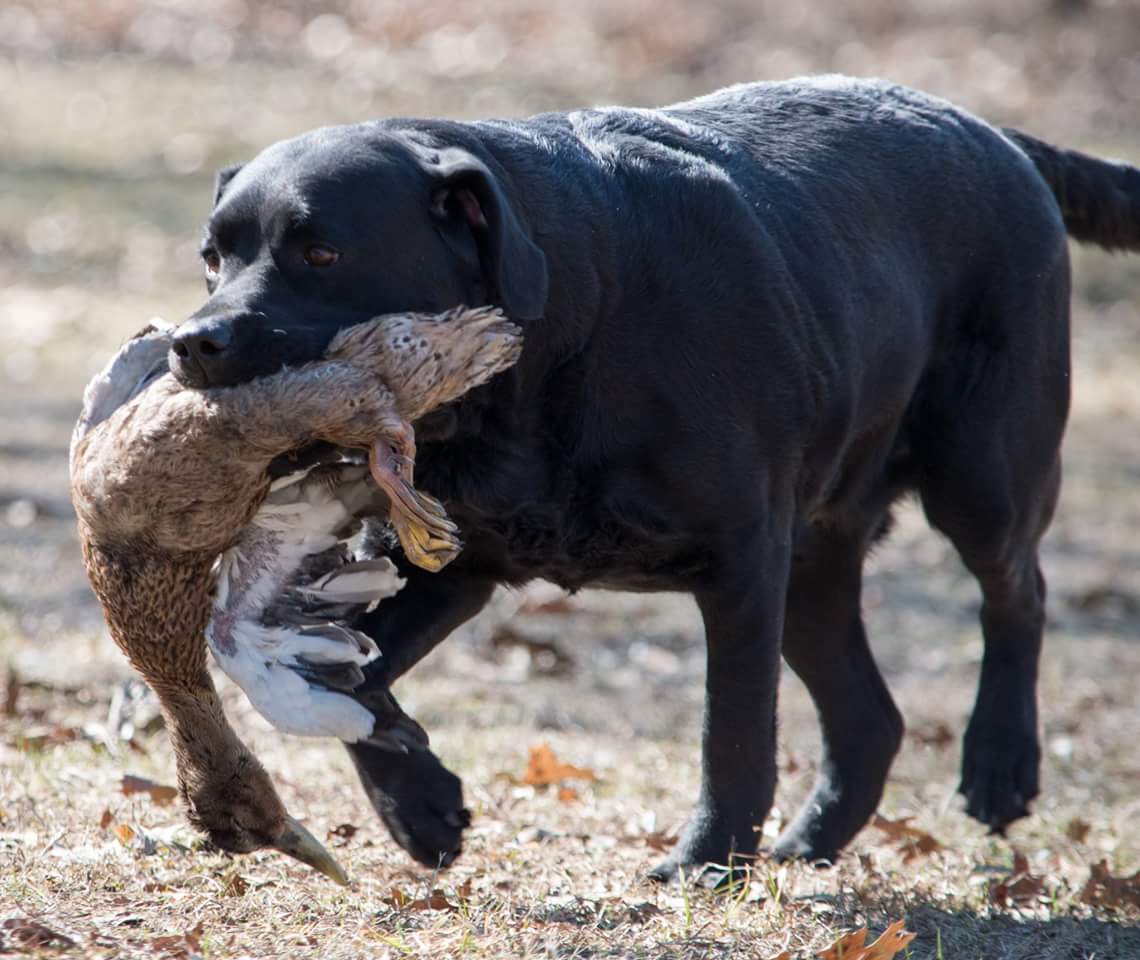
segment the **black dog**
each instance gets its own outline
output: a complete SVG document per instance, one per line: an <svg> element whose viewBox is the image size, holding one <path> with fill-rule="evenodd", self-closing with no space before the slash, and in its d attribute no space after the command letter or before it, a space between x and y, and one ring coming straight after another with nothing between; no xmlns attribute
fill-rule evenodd
<svg viewBox="0 0 1140 960"><path fill-rule="evenodd" d="M1016 131L1001 132L945 102L897 86L832 78L740 86L664 110L600 109L484 123L400 120L325 129L270 147L246 166L222 172L203 250L211 298L177 333L171 366L188 385L230 384L317 356L337 329L384 312L495 302L526 327L526 350L518 367L417 428L421 443L417 477L463 527L467 549L443 574L407 570L409 585L363 623L386 654L374 685L387 686L484 605L496 585L545 578L563 586L692 592L705 619L708 650L701 795L682 839L654 875L752 853L774 790L776 697L781 653L810 689L825 740L816 790L775 845L777 855L832 859L875 810L904 726L868 648L860 611L861 568L869 545L887 530L890 505L908 490L919 494L931 525L950 538L982 589L985 651L976 706L965 736L961 786L969 814L998 831L1024 814L1039 785L1035 685L1046 597L1036 549L1053 511L1060 481L1059 449L1069 401L1069 233L1101 246L1140 249L1140 170L1057 149ZM459 783L432 758L350 747L368 793L399 841L421 862L449 862L459 849L463 821Z"/></svg>

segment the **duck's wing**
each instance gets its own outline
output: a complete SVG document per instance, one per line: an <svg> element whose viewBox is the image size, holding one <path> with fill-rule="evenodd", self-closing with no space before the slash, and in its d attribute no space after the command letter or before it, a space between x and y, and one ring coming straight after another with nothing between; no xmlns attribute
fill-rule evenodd
<svg viewBox="0 0 1140 960"><path fill-rule="evenodd" d="M399 752L428 747L427 735L387 691L357 695L365 681L364 668L381 657L374 640L348 625L360 613L397 592L404 584L390 558L356 560L344 539L352 530L357 512L374 505L375 490L364 466L327 461L307 464L301 471L274 479L269 495L237 543L220 562L214 617L206 634L219 666L244 690L257 711L283 732L311 736L334 736L350 742L365 742Z"/></svg>

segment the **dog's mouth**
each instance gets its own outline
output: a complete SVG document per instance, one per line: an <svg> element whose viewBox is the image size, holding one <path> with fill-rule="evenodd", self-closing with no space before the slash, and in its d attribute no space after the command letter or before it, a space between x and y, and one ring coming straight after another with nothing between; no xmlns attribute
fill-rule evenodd
<svg viewBox="0 0 1140 960"><path fill-rule="evenodd" d="M371 476L390 501L390 521L410 562L430 572L438 572L458 555L462 547L457 527L447 516L442 504L433 497L413 488L415 447L414 434L409 424L402 429L376 440L369 450L368 460Z"/></svg>

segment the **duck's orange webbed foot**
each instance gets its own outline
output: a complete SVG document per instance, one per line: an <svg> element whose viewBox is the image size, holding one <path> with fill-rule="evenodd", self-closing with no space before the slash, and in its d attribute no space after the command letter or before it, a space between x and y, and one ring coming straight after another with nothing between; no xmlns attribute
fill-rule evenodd
<svg viewBox="0 0 1140 960"><path fill-rule="evenodd" d="M443 505L433 497L414 488L414 467L415 447L414 434L409 424L402 422L385 431L383 438L374 442L369 451L369 464L372 476L391 501L390 518L408 560L422 568L436 573L458 555L462 545L457 535L459 529L447 516Z"/></svg>

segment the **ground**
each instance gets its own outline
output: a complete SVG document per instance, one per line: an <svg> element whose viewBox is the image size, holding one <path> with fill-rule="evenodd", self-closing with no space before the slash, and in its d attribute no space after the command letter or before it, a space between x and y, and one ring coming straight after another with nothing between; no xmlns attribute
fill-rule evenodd
<svg viewBox="0 0 1140 960"><path fill-rule="evenodd" d="M742 79L827 70L883 75L925 88L1055 142L1140 161L1140 10L1135 1L893 4L597 1L547 8L536 0L332 5L323 13L238 1L88 4L53 0L0 10L0 511L0 659L9 673L0 727L0 951L93 956L472 956L643 957L814 956L847 930L905 920L911 958L1140 958L1140 882L1088 884L1095 864L1125 879L1140 871L1140 731L1135 679L1140 673L1140 429L1140 259L1075 251L1074 412L1066 446L1064 496L1043 553L1051 606L1042 675L1043 793L1032 815L999 839L965 818L956 791L959 741L971 703L980 655L976 591L951 550L907 504L897 531L872 559L864 598L872 642L910 730L879 813L890 822L913 816L914 833L868 826L833 870L757 862L749 884L727 895L647 883L642 876L675 835L695 794L703 660L700 622L687 598L589 593L566 599L546 584L498 598L489 612L400 682L400 700L432 733L434 747L463 778L475 821L458 865L437 877L411 864L374 817L340 746L279 737L254 715L235 688L221 684L233 721L273 774L290 809L329 841L355 880L346 891L273 854L233 859L199 849L177 806L120 789L124 775L174 782L166 736L105 632L81 571L66 487L66 445L84 380L118 342L153 315L179 319L203 296L194 250L214 168L309 126L390 114L509 115L594 102L660 103ZM768 838L810 787L818 744L807 695L790 675L781 690L781 783ZM528 748L542 744L597 778L528 786Z"/></svg>

